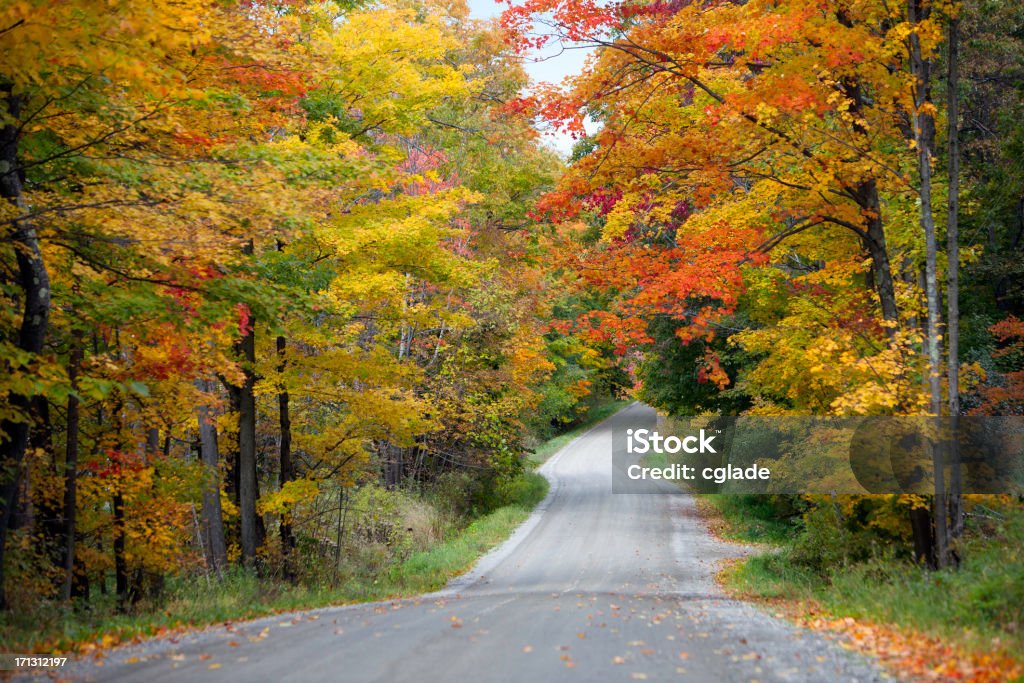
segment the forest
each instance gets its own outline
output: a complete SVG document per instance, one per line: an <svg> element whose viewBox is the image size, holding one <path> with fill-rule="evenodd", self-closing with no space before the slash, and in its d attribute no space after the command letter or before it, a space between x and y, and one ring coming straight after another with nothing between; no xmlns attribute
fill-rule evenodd
<svg viewBox="0 0 1024 683"><path fill-rule="evenodd" d="M441 586L513 529L547 490L534 466L570 436L634 399L671 416L1024 416L1024 6L1012 0L514 0L496 20L475 20L462 0L108 0L3 0L0 4L0 541L0 640L24 651L69 651L172 628L302 607L413 594ZM751 595L805 595L834 611L961 639L972 652L996 651L1019 667L1024 615L1024 511L1020 494L976 495L937 475L932 494L708 496L707 513L738 539L779 544L780 552L749 561L726 579ZM559 84L531 83L522 65L537 48L589 49L586 67ZM892 587L946 610L910 618L853 591L854 577ZM573 136L567 160L546 143L545 130Z"/></svg>

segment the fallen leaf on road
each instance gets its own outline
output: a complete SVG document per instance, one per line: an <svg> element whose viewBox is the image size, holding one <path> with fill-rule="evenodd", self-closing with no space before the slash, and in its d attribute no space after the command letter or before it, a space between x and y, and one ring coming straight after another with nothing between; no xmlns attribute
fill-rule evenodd
<svg viewBox="0 0 1024 683"><path fill-rule="evenodd" d="M248 639L251 642L257 642L265 638L269 635L270 629L269 627L264 627L258 635L254 636L249 636Z"/></svg>

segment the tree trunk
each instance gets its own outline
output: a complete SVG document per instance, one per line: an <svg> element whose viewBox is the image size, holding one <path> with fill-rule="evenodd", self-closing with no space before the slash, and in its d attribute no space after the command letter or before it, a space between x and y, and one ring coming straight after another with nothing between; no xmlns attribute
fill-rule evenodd
<svg viewBox="0 0 1024 683"><path fill-rule="evenodd" d="M162 594L166 583L165 576L161 571L147 571L141 566L135 570L135 578L132 585L135 589L132 595L132 604L145 597L156 599ZM159 457L162 453L160 445L160 428L152 427L147 430L147 434L143 462L153 468L153 477L150 489L152 495L156 496L160 478Z"/></svg>
<svg viewBox="0 0 1024 683"><path fill-rule="evenodd" d="M256 508L257 492L256 451L256 412L254 391L255 381L255 338L254 321L250 315L237 347L242 360L245 377L243 385L237 388L237 396L239 427L238 442L238 459L240 531L240 542L243 563L247 566L255 565L259 537ZM253 241L249 240L244 249L246 255L253 255Z"/></svg>
<svg viewBox="0 0 1024 683"><path fill-rule="evenodd" d="M938 426L942 408L941 381L941 357L939 295L937 272L937 240L932 201L932 174L931 159L935 135L934 119L931 112L930 82L932 61L924 56L919 36L913 31L908 38L911 73L914 79L913 90L914 109L912 117L914 138L916 143L920 178L920 224L925 237L925 252L926 258L925 287L927 306L927 331L926 340L928 367L929 411ZM938 429L928 435L934 464L935 518L934 526L936 565L941 568L948 564L948 532L945 499L946 493L944 477L943 449L937 441ZM908 19L915 30L930 16L930 9L925 0L908 0Z"/></svg>
<svg viewBox="0 0 1024 683"><path fill-rule="evenodd" d="M10 529L35 528L46 547L46 551L55 566L59 566L60 556L58 541L60 534L60 510L55 499L47 496L35 503L33 499L31 487L32 483L29 477L23 477L18 495L19 503L14 511ZM31 406L28 453L42 452L49 456L53 465L53 473L57 474L59 465L56 461L56 455L53 443L53 428L51 419L49 402L42 394L32 397Z"/></svg>
<svg viewBox="0 0 1024 683"><path fill-rule="evenodd" d="M948 400L951 425L948 454L951 471L948 507L951 539L959 538L963 531L962 490L958 439L960 408L959 379L959 231L958 221L960 177L959 112L959 18L952 18L949 25L948 45L947 97L949 174L947 216L947 282L948 314L947 332Z"/></svg>
<svg viewBox="0 0 1024 683"><path fill-rule="evenodd" d="M239 430L238 435L238 491L240 518L240 540L243 564L252 565L255 561L258 543L258 534L256 522L256 455L254 377L251 366L254 356L254 337L251 330L243 339L240 348L247 366L244 384L239 388L238 405Z"/></svg>
<svg viewBox="0 0 1024 683"><path fill-rule="evenodd" d="M118 610L124 612L131 601L129 579L125 552L126 548L124 514L124 503L122 494L118 490L113 497L113 547L115 563L115 592Z"/></svg>
<svg viewBox="0 0 1024 683"><path fill-rule="evenodd" d="M42 257L39 240L34 226L30 221L22 219L14 222L10 239L15 251L18 270L18 283L24 294L24 308L17 341L18 349L38 355L43 349L47 332L50 304L50 286L48 273ZM22 420L4 420L0 425L0 432L7 435L0 447L0 524L0 610L7 607L4 572L6 543L11 516L16 506L22 465L29 437L29 423ZM0 197L15 205L20 213L25 208L18 161L18 121L22 104L20 96L13 93L13 84L4 81L0 86L0 92L6 105L7 123L0 131ZM17 413L21 413L28 419L32 397L11 393L8 398L9 405Z"/></svg>
<svg viewBox="0 0 1024 683"><path fill-rule="evenodd" d="M403 448L388 442L385 446L386 457L384 466L385 484L386 488L393 489L399 487L401 484L403 473Z"/></svg>
<svg viewBox="0 0 1024 683"><path fill-rule="evenodd" d="M207 555L207 565L221 574L227 567L227 548L220 497L220 482L218 437L214 414L208 406L199 406L198 411L200 457L208 478L202 493L202 529ZM207 382L199 381L200 388L208 391L210 388Z"/></svg>
<svg viewBox="0 0 1024 683"><path fill-rule="evenodd" d="M160 446L160 441L159 437L160 433L158 427L151 427L147 432L145 451L147 458L159 455L161 451Z"/></svg>
<svg viewBox="0 0 1024 683"><path fill-rule="evenodd" d="M871 273L872 283L877 294L884 319L890 322L898 322L898 312L891 268L882 219L880 200L876 180L872 178L861 182L850 191L865 218L865 227L866 237L863 241L872 261ZM851 114L856 118L861 113L864 106L864 94L860 84L852 79L842 81L842 90L850 101ZM837 17L845 26L853 26L841 11ZM867 135L868 131L856 122L853 127L858 133ZM895 334L895 327L889 329L890 334Z"/></svg>
<svg viewBox="0 0 1024 683"><path fill-rule="evenodd" d="M286 484L294 479L295 475L291 444L292 440L290 412L290 399L283 376L287 366L286 356L287 344L285 336L277 336L276 345L279 362L278 370L282 375L278 396L280 436L279 465L279 485L282 489ZM285 576L289 579L293 579L295 574L293 564L293 554L295 547L295 538L292 530L290 512L281 515L280 526L280 532Z"/></svg>
<svg viewBox="0 0 1024 683"><path fill-rule="evenodd" d="M910 514L915 560L918 564L932 568L935 568L934 541L930 511L924 507L911 509Z"/></svg>
<svg viewBox="0 0 1024 683"><path fill-rule="evenodd" d="M63 550L62 563L63 571L62 600L69 600L72 596L75 579L75 537L77 513L77 466L79 450L79 399L73 392L77 390L77 379L83 356L82 336L80 331L74 330L72 334L72 339L69 357L68 372L70 383L73 391L68 397L67 403L66 444L64 470L63 512L62 517L63 527L62 540Z"/></svg>
<svg viewBox="0 0 1024 683"><path fill-rule="evenodd" d="M865 244L872 261L872 275L884 320L893 323L898 322L899 317L891 266L881 213L881 206L876 181L872 179L860 184L854 191L858 204L866 217L866 229L867 237ZM896 328L892 328L889 332L894 333Z"/></svg>

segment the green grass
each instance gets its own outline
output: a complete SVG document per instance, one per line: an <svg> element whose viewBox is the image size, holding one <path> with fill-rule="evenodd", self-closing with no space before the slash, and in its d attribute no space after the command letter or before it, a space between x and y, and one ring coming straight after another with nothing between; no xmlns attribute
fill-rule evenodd
<svg viewBox="0 0 1024 683"><path fill-rule="evenodd" d="M595 425L614 414L630 403L632 400L610 400L591 409L582 424L547 441L536 448L529 458L530 462L536 466L541 465L558 451Z"/></svg>
<svg viewBox="0 0 1024 683"><path fill-rule="evenodd" d="M972 526L960 548L963 561L957 570L929 571L883 553L865 561L835 566L823 574L794 560L791 541L795 533L760 517L757 504L736 496L708 496L723 515L735 539L767 541L775 546L771 551L750 558L724 574L727 585L741 595L791 601L812 600L831 615L891 624L934 636L979 653L1001 651L1022 658L1024 651L1024 510L1009 511L998 523L990 520Z"/></svg>
<svg viewBox="0 0 1024 683"><path fill-rule="evenodd" d="M795 531L794 522L778 517L778 508L770 503L767 496L757 495L725 494L705 494L700 497L715 508L726 523L722 529L722 533L726 538L745 543L756 543L781 544L792 538Z"/></svg>

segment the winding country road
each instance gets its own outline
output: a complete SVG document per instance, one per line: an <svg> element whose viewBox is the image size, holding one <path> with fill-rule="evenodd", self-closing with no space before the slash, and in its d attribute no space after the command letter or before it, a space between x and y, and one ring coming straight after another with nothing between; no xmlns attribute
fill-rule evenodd
<svg viewBox="0 0 1024 683"><path fill-rule="evenodd" d="M873 663L813 633L802 631L751 606L724 597L712 581L717 561L740 551L711 537L697 516L690 495L612 494L612 429L655 425L655 411L636 403L591 430L554 456L541 470L553 484L549 496L513 537L444 591L413 600L325 609L212 628L172 640L162 639L112 651L102 667L81 660L63 672L74 680L163 682L354 681L362 682L621 681L640 680L725 681L873 681L885 678Z"/></svg>

